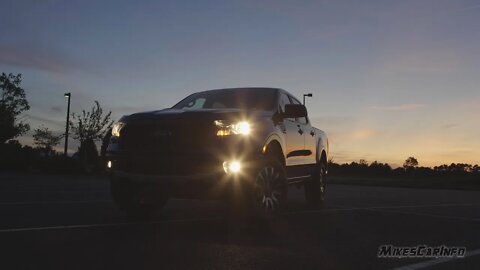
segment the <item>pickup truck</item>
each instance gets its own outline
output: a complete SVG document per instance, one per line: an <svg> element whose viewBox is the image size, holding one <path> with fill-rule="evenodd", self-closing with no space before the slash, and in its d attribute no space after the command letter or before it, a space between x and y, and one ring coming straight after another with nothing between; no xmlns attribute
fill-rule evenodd
<svg viewBox="0 0 480 270"><path fill-rule="evenodd" d="M328 151L328 139L324 132L312 126L305 107L292 95L283 89L250 87L212 90L194 93L179 102L171 108L123 116L112 128L112 135L106 153L112 196L117 206L129 216L147 216L165 204L169 198L196 198L223 199L227 202L248 205L248 209L267 214L276 213L286 205L288 185L304 186L307 204L320 207L325 197Z"/></svg>

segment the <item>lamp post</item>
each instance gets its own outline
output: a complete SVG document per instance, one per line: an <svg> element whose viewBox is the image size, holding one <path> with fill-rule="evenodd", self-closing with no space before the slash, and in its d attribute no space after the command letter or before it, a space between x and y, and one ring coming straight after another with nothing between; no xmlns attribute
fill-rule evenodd
<svg viewBox="0 0 480 270"><path fill-rule="evenodd" d="M71 93L65 93L64 95L67 99L68 97L68 104L67 111L66 124L65 141L64 151L64 155L67 156L68 143L69 127L69 123L70 105Z"/></svg>
<svg viewBox="0 0 480 270"><path fill-rule="evenodd" d="M311 97L314 95L311 93L307 93L309 94L303 94L303 105L305 105L305 97Z"/></svg>

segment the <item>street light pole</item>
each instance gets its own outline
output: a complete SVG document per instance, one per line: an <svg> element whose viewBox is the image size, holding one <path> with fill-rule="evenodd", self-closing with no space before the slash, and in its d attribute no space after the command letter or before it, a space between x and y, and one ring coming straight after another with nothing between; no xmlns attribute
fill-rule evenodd
<svg viewBox="0 0 480 270"><path fill-rule="evenodd" d="M67 156L68 143L69 127L69 121L70 109L70 105L71 93L65 93L64 96L68 98L67 114L66 121L66 125L65 140L64 155Z"/></svg>
<svg viewBox="0 0 480 270"><path fill-rule="evenodd" d="M305 97L311 97L314 95L311 93L307 93L309 94L303 94L303 105L305 105Z"/></svg>

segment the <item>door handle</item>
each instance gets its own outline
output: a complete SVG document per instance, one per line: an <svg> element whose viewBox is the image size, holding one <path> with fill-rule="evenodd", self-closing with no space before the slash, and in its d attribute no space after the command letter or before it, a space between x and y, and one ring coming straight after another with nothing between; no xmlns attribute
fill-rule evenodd
<svg viewBox="0 0 480 270"><path fill-rule="evenodd" d="M298 134L299 132L302 136L303 132L303 131L300 125L297 125L298 129Z"/></svg>
<svg viewBox="0 0 480 270"><path fill-rule="evenodd" d="M315 134L313 130L311 130L310 135L312 136L316 135Z"/></svg>

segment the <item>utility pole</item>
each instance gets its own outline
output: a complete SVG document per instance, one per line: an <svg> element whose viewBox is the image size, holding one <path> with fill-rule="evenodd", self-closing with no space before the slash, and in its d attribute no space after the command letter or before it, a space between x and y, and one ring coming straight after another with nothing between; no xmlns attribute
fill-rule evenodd
<svg viewBox="0 0 480 270"><path fill-rule="evenodd" d="M68 147L68 143L69 127L69 123L70 107L71 93L65 93L64 96L69 99L68 100L67 112L66 123L65 141L64 154L65 158L67 155Z"/></svg>

